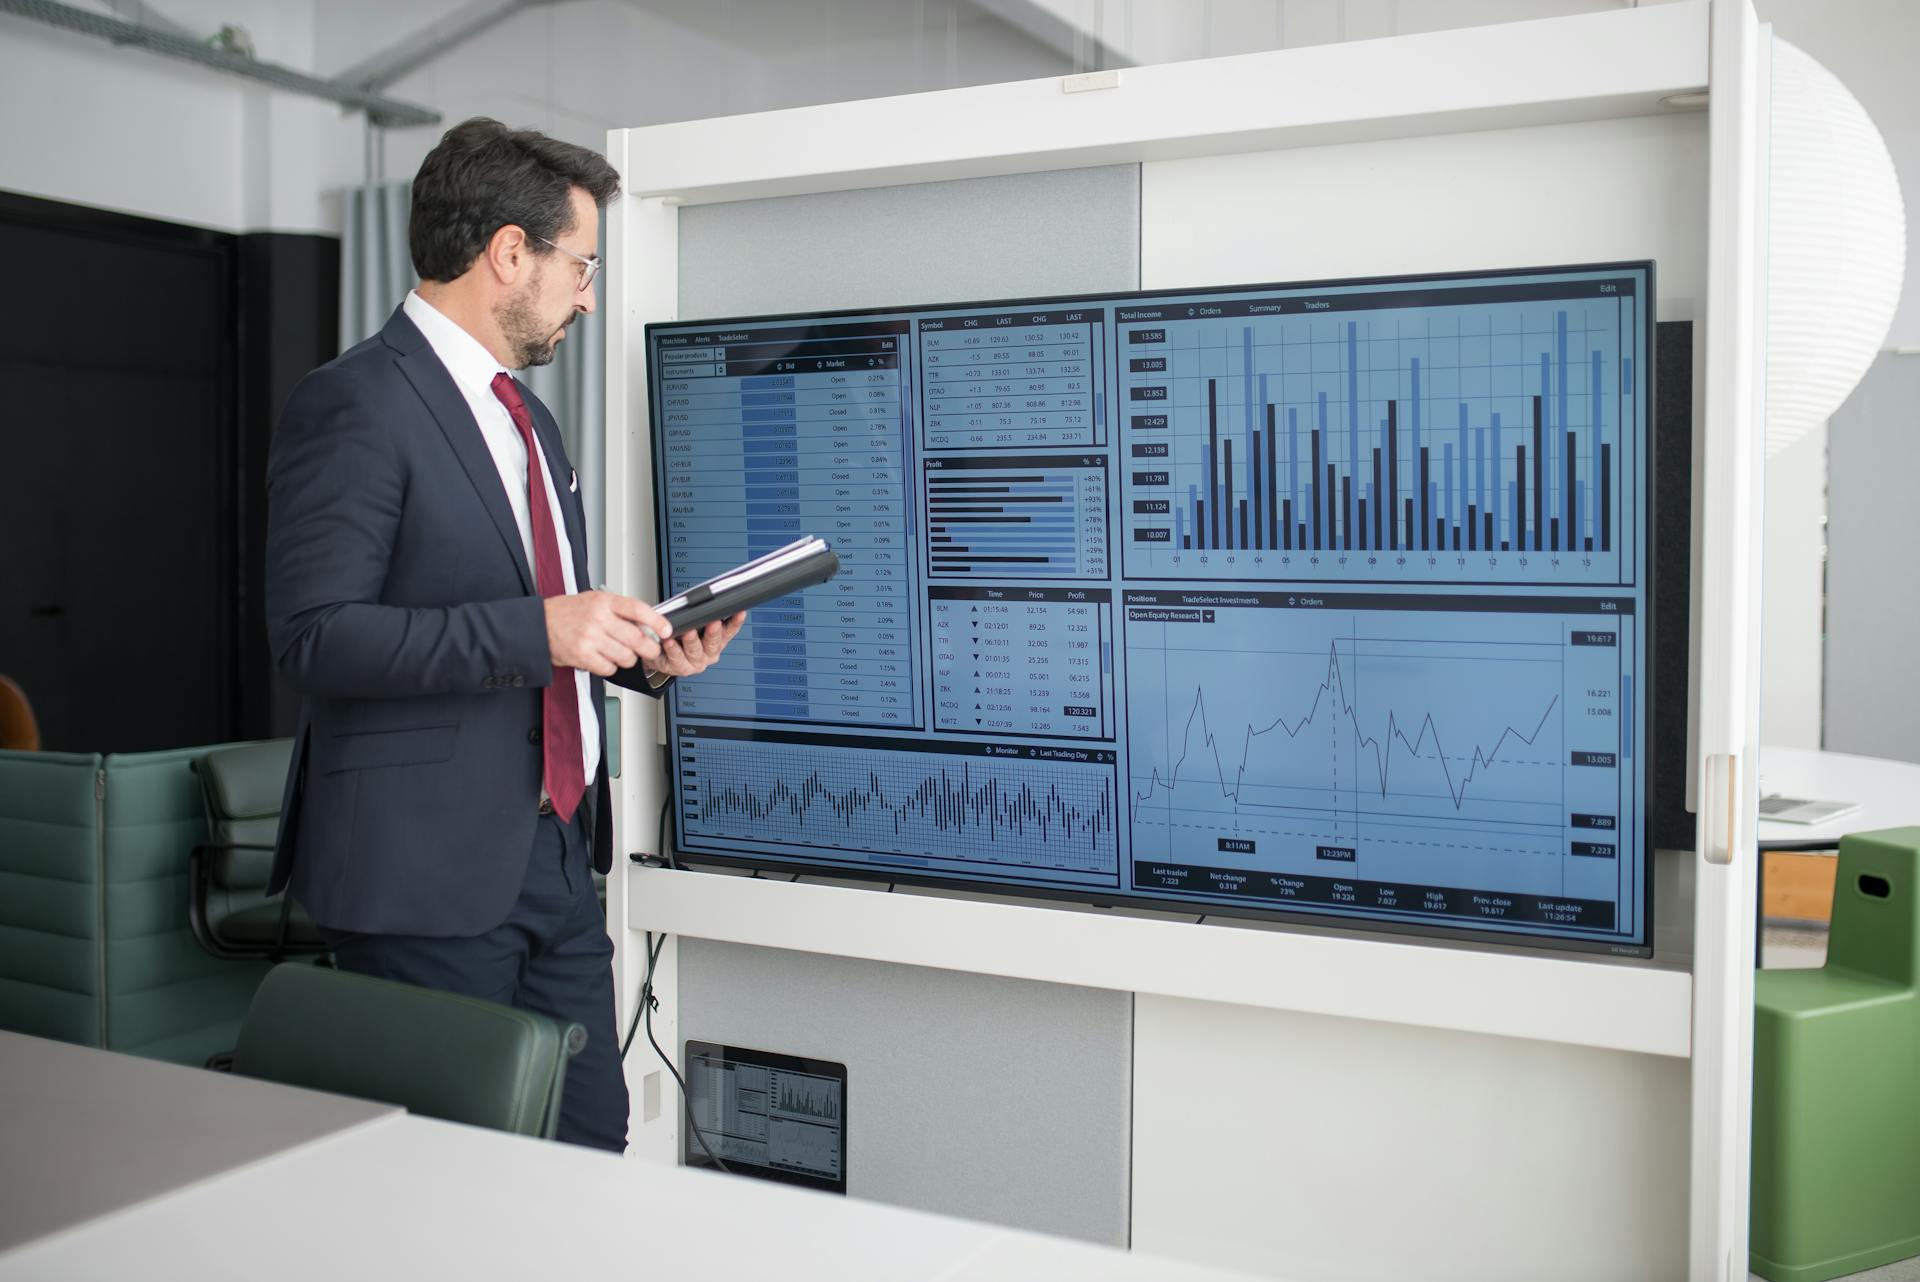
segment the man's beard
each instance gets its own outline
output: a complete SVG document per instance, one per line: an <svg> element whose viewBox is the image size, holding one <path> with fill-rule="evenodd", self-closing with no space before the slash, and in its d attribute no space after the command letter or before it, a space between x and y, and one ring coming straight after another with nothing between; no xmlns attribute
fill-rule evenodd
<svg viewBox="0 0 1920 1282"><path fill-rule="evenodd" d="M580 314L571 310L565 321L556 327L543 320L535 313L532 302L538 291L540 280L536 277L522 293L496 308L495 318L515 357L515 368L522 369L550 364L555 357L559 334Z"/></svg>

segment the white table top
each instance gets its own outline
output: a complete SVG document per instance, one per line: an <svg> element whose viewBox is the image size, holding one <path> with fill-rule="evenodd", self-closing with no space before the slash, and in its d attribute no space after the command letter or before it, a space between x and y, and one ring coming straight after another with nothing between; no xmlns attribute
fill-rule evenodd
<svg viewBox="0 0 1920 1282"><path fill-rule="evenodd" d="M361 1123L127 1204L110 1207L67 1182L63 1197L85 1205L90 1218L66 1215L67 1227L0 1251L0 1280L57 1278L201 1281L236 1260L281 1279L332 1282L354 1277L689 1277L704 1282L775 1279L798 1282L1251 1282L1247 1275L1131 1255L1123 1251L742 1178L702 1172L384 1111ZM111 1183L113 1165L139 1153L126 1143L59 1154L12 1144L0 1144L0 1188L22 1185L54 1159L64 1170L91 1169ZM214 1086L264 1090L287 1098L352 1103L313 1093L205 1074ZM154 1097L143 1083L116 1106L125 1115ZM193 1120L207 1130L228 1130L226 1113L201 1111ZM188 1071L150 1063L154 1082ZM82 1059L107 1053L69 1047ZM1 1117L11 1122L11 1093Z"/></svg>
<svg viewBox="0 0 1920 1282"><path fill-rule="evenodd" d="M1761 848L1833 846L1846 834L1920 824L1920 764L1809 749L1762 746L1759 787L1762 795L1779 794L1809 799L1858 802L1861 809L1819 825L1791 824L1761 818L1757 832Z"/></svg>
<svg viewBox="0 0 1920 1282"><path fill-rule="evenodd" d="M340 1131L402 1113L394 1108L9 1032L0 1032L0 1251L206 1179Z"/></svg>

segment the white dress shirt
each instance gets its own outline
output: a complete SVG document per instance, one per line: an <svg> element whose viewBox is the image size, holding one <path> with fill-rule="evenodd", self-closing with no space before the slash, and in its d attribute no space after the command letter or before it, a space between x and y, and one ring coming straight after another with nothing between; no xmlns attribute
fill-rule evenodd
<svg viewBox="0 0 1920 1282"><path fill-rule="evenodd" d="M510 413L491 387L496 374L507 371L478 340L411 290L402 304L404 312L425 337L465 399L496 466L515 520L529 571L537 574L529 500L528 451ZM572 668L580 717L584 778L590 790L600 763L599 725L592 706L590 673ZM556 537L567 594L580 590L575 578L572 549L554 481L542 451L534 451L541 456L540 469Z"/></svg>

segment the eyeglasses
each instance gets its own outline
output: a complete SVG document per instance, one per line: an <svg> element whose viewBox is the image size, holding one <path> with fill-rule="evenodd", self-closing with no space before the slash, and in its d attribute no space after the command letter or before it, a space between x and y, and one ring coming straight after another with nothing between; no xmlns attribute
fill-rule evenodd
<svg viewBox="0 0 1920 1282"><path fill-rule="evenodd" d="M573 259L581 265L581 273L577 288L582 291L590 287L605 262L598 254L589 257L582 256L568 250L547 238L535 235L533 238L541 241L552 248Z"/></svg>

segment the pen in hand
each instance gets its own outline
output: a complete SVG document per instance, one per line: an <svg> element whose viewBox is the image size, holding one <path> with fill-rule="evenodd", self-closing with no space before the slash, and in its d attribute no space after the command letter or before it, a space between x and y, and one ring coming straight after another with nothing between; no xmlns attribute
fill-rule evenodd
<svg viewBox="0 0 1920 1282"><path fill-rule="evenodd" d="M644 635L656 645L664 644L662 638L649 626L643 623L635 624ZM597 583L594 589L605 592L611 590L603 583Z"/></svg>

